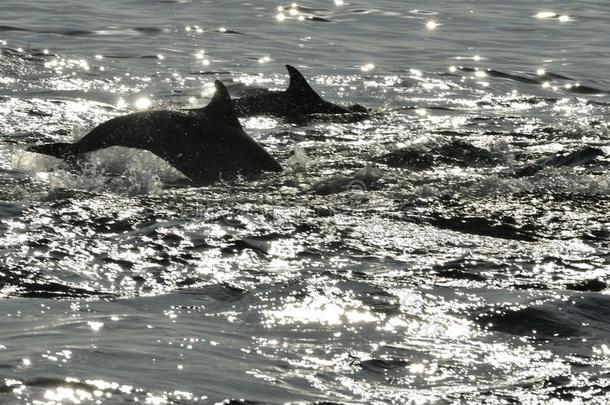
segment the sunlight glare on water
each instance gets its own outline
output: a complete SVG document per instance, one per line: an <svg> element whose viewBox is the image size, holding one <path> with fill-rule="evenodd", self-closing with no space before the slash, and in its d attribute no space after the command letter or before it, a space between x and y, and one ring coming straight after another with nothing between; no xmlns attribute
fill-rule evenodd
<svg viewBox="0 0 610 405"><path fill-rule="evenodd" d="M349 403L394 404L607 403L610 398L608 299L610 179L608 45L610 11L605 2L534 4L530 1L490 2L313 0L299 3L265 1L234 4L209 0L82 2L58 0L52 4L4 0L0 8L0 272L0 403L32 404ZM115 146L86 155L54 157L26 150L33 145L77 142L99 124L117 116L156 110L190 110L205 107L215 94L215 80L222 80L232 97L272 99L290 86L286 63L298 69L322 99L351 109L352 114L299 114L304 98L280 98L274 107L288 113L239 117L243 129L283 166L284 171L237 177L199 186L151 151ZM248 158L236 147L211 159L220 162ZM146 122L126 128L127 140L137 142ZM149 133L167 133L164 123Z"/></svg>

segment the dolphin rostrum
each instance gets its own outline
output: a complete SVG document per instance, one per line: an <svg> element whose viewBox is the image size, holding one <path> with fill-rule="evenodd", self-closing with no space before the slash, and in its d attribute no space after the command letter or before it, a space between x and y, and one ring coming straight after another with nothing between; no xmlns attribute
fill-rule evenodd
<svg viewBox="0 0 610 405"><path fill-rule="evenodd" d="M286 65L289 75L289 85L287 89L282 91L267 91L261 94L233 99L233 105L238 116L270 115L281 117L291 117L308 115L313 114L350 114L367 113L368 109L360 105L355 105L348 107L340 106L324 100L315 92L300 72L295 68L289 65Z"/></svg>
<svg viewBox="0 0 610 405"><path fill-rule="evenodd" d="M53 156L67 160L74 160L86 153L114 146L118 146L141 149L149 151L166 161L183 174L197 184L208 184L218 180L234 177L238 175L251 176L266 171L282 171L281 166L260 145L244 132L233 109L230 97L224 85L218 79L215 83L216 92L209 104L199 109L176 111L165 110L138 112L114 118L97 126L76 143L56 143L31 146L26 150Z"/></svg>

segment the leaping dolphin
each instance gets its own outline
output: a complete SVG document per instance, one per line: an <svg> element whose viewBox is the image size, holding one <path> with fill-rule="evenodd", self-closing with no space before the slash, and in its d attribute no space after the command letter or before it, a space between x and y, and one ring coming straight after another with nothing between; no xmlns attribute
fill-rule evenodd
<svg viewBox="0 0 610 405"><path fill-rule="evenodd" d="M230 97L224 85L218 79L215 83L216 92L209 104L203 108L183 111L175 111L163 110L134 113L114 118L99 125L78 141L74 143L56 143L31 146L26 150L53 156L67 160L74 160L83 154L114 146L120 146L141 149L149 151L166 161L194 182L198 184L208 184L218 180L230 178L240 174L247 176L255 175L265 171L282 171L281 166L260 145L244 132L234 111Z"/></svg>
<svg viewBox="0 0 610 405"><path fill-rule="evenodd" d="M312 88L300 72L295 68L289 65L286 65L289 75L289 85L287 89L282 91L268 91L262 94L233 99L233 105L238 116L270 115L281 117L291 117L315 114L346 114L367 113L368 109L360 105L355 105L348 107L337 105L322 99Z"/></svg>

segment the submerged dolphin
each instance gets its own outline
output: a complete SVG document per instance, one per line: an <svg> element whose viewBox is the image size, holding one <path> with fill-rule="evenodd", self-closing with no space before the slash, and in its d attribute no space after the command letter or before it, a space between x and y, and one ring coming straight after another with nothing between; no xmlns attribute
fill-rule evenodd
<svg viewBox="0 0 610 405"><path fill-rule="evenodd" d="M171 111L163 110L134 113L114 118L101 124L75 143L56 143L31 146L26 150L69 160L74 160L83 154L114 146L120 146L141 149L149 151L166 161L194 182L201 184L211 183L222 178L229 178L240 174L249 176L265 171L282 171L281 166L255 141L244 132L236 116L228 93L225 87L220 81L215 81L216 92L209 104L203 108L183 111Z"/></svg>
<svg viewBox="0 0 610 405"><path fill-rule="evenodd" d="M575 167L594 163L596 158L605 155L601 149L588 146L583 148L569 153L557 153L531 164L522 167L516 170L513 174L514 177L524 177L533 175L547 167Z"/></svg>
<svg viewBox="0 0 610 405"><path fill-rule="evenodd" d="M367 113L368 109L359 105L355 105L348 107L340 106L324 100L314 91L307 81L299 71L290 65L286 65L289 75L289 85L287 89L282 91L268 91L262 94L233 99L233 105L238 116L269 115L283 117L300 116L314 114L344 114Z"/></svg>

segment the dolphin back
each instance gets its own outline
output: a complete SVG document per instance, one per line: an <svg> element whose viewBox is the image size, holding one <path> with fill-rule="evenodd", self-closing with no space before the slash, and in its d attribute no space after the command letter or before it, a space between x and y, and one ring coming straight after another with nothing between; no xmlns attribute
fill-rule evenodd
<svg viewBox="0 0 610 405"><path fill-rule="evenodd" d="M597 157L605 155L602 149L587 146L583 148L566 154L564 153L557 153L531 164L522 167L516 170L513 175L516 177L532 176L547 167L553 167L557 168L562 167L570 167L583 166L588 164L595 163Z"/></svg>
<svg viewBox="0 0 610 405"><path fill-rule="evenodd" d="M285 65L289 75L289 84L286 90L282 91L275 91L269 90L255 95L247 96L232 100L233 107L238 116L269 115L287 118L299 118L307 115L318 114L342 114L367 113L370 111L362 106L356 105L349 108L338 105L324 100L311 86L302 74L297 69L290 65Z"/></svg>
<svg viewBox="0 0 610 405"><path fill-rule="evenodd" d="M572 167L579 166L593 162L597 156L603 155L603 151L601 149L588 146L581 149L565 154L555 154L538 162L539 165L554 167L565 167L563 166Z"/></svg>
<svg viewBox="0 0 610 405"><path fill-rule="evenodd" d="M285 93L294 101L296 105L293 109L302 113L309 114L348 114L361 111L353 110L324 100L310 85L301 73L297 69L290 65L285 65L289 75L289 85Z"/></svg>

